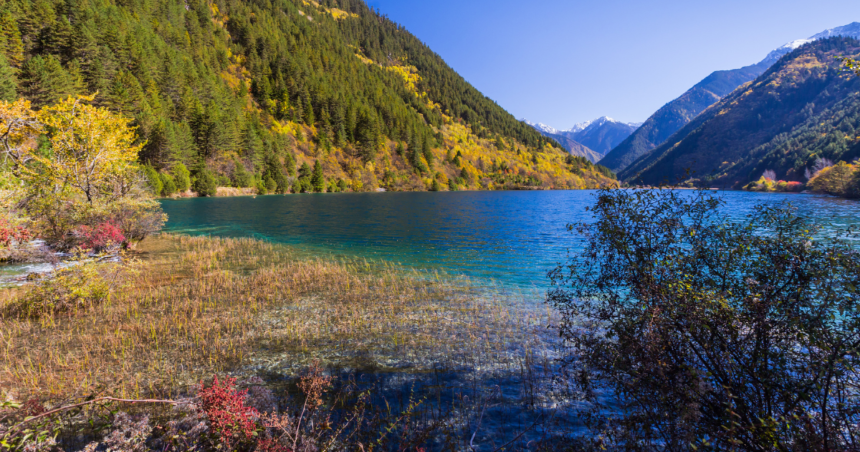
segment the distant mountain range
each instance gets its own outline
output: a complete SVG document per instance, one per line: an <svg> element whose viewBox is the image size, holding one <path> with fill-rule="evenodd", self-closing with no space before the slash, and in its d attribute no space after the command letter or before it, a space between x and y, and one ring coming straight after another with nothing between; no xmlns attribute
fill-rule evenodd
<svg viewBox="0 0 860 452"><path fill-rule="evenodd" d="M713 105L742 85L760 76L782 57L805 44L822 39L837 36L860 38L860 21L848 25L824 31L809 38L793 41L773 51L757 64L734 70L718 71L713 73L678 98L667 104L650 117L646 122L619 145L606 154L600 163L617 173L622 171L635 161L664 142L709 107Z"/></svg>
<svg viewBox="0 0 860 452"><path fill-rule="evenodd" d="M559 130L547 125L539 123L532 123L526 119L522 120L546 136L554 139L574 155L588 158L591 162L597 162L608 152L623 141L639 127L642 123L625 123L605 116L594 120L577 124L566 130Z"/></svg>
<svg viewBox="0 0 860 452"><path fill-rule="evenodd" d="M774 171L778 179L790 181L805 181L805 173L820 159L839 161L852 161L860 156L860 78L845 72L836 56L846 56L857 58L860 53L860 40L839 37L809 41L784 56L761 76L725 97L672 135L667 141L634 162L620 173L619 177L632 184L654 185L688 180L707 186L740 187L761 177L765 171Z"/></svg>

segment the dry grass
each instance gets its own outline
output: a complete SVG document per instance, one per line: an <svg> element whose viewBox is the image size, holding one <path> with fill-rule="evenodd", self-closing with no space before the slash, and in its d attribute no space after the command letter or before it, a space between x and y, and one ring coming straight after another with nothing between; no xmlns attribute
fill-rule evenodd
<svg viewBox="0 0 860 452"><path fill-rule="evenodd" d="M466 280L410 271L384 264L299 258L287 247L248 239L215 239L165 235L147 240L132 254L134 271L123 272L125 280L103 302L64 316L23 319L7 314L0 321L0 389L21 401L29 397L69 399L94 394L122 397L173 397L186 392L192 384L215 373L251 374L274 372L290 376L316 358L328 366L422 370L441 365L485 371L522 368L526 351L543 347L541 334L551 314L518 307L509 297L479 295ZM30 292L31 287L0 289L0 312Z"/></svg>

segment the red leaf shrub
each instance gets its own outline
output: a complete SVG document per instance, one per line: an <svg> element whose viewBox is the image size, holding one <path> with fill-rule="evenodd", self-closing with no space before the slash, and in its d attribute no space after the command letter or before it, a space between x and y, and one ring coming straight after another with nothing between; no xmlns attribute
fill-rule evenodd
<svg viewBox="0 0 860 452"><path fill-rule="evenodd" d="M119 227L111 222L104 222L92 227L84 225L79 227L78 234L81 240L82 247L96 251L101 251L113 245L118 245L125 242L126 238Z"/></svg>
<svg viewBox="0 0 860 452"><path fill-rule="evenodd" d="M235 388L235 379L228 377L219 382L217 375L209 388L202 385L198 395L209 422L211 431L217 435L219 443L230 449L238 443L249 441L256 435L256 420L259 416L259 412L254 408L245 406L245 401L247 397L247 390L238 392Z"/></svg>
<svg viewBox="0 0 860 452"><path fill-rule="evenodd" d="M32 238L32 234L23 226L12 226L7 219L0 219L0 245L7 247L11 245L13 241L19 243L30 240Z"/></svg>
<svg viewBox="0 0 860 452"><path fill-rule="evenodd" d="M793 192L799 192L803 190L805 185L801 182L795 181L791 181L787 183L786 191Z"/></svg>

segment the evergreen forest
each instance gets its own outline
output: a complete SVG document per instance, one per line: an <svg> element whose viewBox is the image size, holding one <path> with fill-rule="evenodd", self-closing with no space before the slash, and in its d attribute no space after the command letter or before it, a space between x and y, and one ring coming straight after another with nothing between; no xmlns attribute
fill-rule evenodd
<svg viewBox="0 0 860 452"><path fill-rule="evenodd" d="M325 0L320 2L297 0L7 0L0 9L0 99L28 99L36 110L74 95L96 94L93 103L129 117L143 146L139 155L155 191L166 196L190 187L202 195L214 195L219 187L245 188L258 193L318 192L323 191L591 188L613 183L610 171L568 156L557 143L519 121L464 80L437 55L408 31L358 0Z"/></svg>

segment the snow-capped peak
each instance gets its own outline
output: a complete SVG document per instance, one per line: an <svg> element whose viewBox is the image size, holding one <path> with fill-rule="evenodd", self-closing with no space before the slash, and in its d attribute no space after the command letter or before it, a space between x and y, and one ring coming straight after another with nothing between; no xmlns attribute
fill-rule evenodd
<svg viewBox="0 0 860 452"><path fill-rule="evenodd" d="M521 121L544 133L553 134L576 134L585 130L604 126L605 124L610 123L622 124L636 129L642 125L642 123L625 123L606 116L602 117L597 119L576 124L572 128L565 130L560 130L541 123L535 123L525 119L521 119Z"/></svg>
<svg viewBox="0 0 860 452"><path fill-rule="evenodd" d="M619 121L607 116L602 117L595 120L588 121L574 125L568 132L576 133L590 128L596 127L600 127L608 123L614 123L626 125L634 128L638 128L643 123L626 123Z"/></svg>
<svg viewBox="0 0 860 452"><path fill-rule="evenodd" d="M546 125L542 123L534 123L524 118L521 121L538 130L545 133L554 134L558 134L560 131L550 126Z"/></svg>
<svg viewBox="0 0 860 452"><path fill-rule="evenodd" d="M844 26L833 28L817 34L807 39L799 39L788 43L774 50L765 58L764 62L775 63L781 57L806 44L817 40L840 36L851 37L856 39L860 39L860 22L855 22Z"/></svg>

